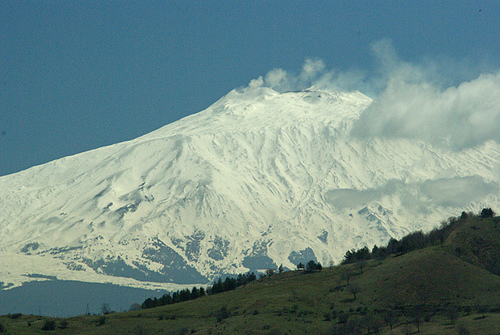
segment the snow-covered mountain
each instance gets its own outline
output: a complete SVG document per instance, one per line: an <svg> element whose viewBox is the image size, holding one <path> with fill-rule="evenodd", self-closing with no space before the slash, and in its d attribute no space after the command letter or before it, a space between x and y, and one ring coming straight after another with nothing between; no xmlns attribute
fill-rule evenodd
<svg viewBox="0 0 500 335"><path fill-rule="evenodd" d="M398 237L418 229L430 229L441 221L464 210L476 212L483 207L500 207L498 165L500 161L500 146L491 141L478 148L455 152L417 140L352 137L349 131L372 100L358 92L332 93L312 89L298 92L279 93L263 86L231 91L209 108L136 139L64 158L11 175L0 177L0 282L15 286L25 281L53 278L112 283L136 287L178 289L182 285L205 284L222 274L232 274L281 265L291 268L312 258L325 264L339 261L348 249L385 243L391 237Z"/></svg>

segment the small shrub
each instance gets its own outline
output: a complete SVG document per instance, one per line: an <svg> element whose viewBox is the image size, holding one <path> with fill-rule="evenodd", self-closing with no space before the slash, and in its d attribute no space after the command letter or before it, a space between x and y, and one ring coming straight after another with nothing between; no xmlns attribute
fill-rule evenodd
<svg viewBox="0 0 500 335"><path fill-rule="evenodd" d="M104 325L106 322L106 316L102 315L104 316L99 317L98 322L97 320L98 326Z"/></svg>
<svg viewBox="0 0 500 335"><path fill-rule="evenodd" d="M218 312L216 316L217 322L219 323L223 321L224 319L229 318L230 315L228 311L226 306L223 306Z"/></svg>
<svg viewBox="0 0 500 335"><path fill-rule="evenodd" d="M147 335L148 333L146 329L141 325L138 325L134 328L133 333L135 335Z"/></svg>
<svg viewBox="0 0 500 335"><path fill-rule="evenodd" d="M141 305L138 304L138 303L134 303L130 306L129 311L137 311L142 309Z"/></svg>
<svg viewBox="0 0 500 335"><path fill-rule="evenodd" d="M388 324L389 328L390 326L391 332L393 328L395 324L396 325L399 320L399 319L395 311L391 310L389 310L383 313L383 319L387 326Z"/></svg>
<svg viewBox="0 0 500 335"><path fill-rule="evenodd" d="M489 310L488 306L484 305L477 305L476 307L476 311L481 314L484 319L486 312L487 314Z"/></svg>
<svg viewBox="0 0 500 335"><path fill-rule="evenodd" d="M459 335L470 335L471 333L467 327L465 325L461 324L457 326L456 330L458 334Z"/></svg>
<svg viewBox="0 0 500 335"><path fill-rule="evenodd" d="M1 322L0 324L0 333L6 332L5 331L5 327Z"/></svg>
<svg viewBox="0 0 500 335"><path fill-rule="evenodd" d="M365 315L361 320L361 322L362 326L366 329L368 334L379 334L380 330L384 327L384 322L381 317L377 315L369 314L370 315Z"/></svg>
<svg viewBox="0 0 500 335"><path fill-rule="evenodd" d="M21 317L23 315L20 313L17 313L13 314L8 314L8 317L11 319L16 319Z"/></svg>
<svg viewBox="0 0 500 335"><path fill-rule="evenodd" d="M412 328L410 324L407 324L403 325L403 326L401 330L403 334L408 335L412 334Z"/></svg>
<svg viewBox="0 0 500 335"><path fill-rule="evenodd" d="M54 320L47 320L42 327L41 330L45 331L49 331L57 329L56 328L56 324Z"/></svg>
<svg viewBox="0 0 500 335"><path fill-rule="evenodd" d="M331 293L341 291L343 291L344 288L342 286L338 285L339 286L331 287L329 288L329 292Z"/></svg>
<svg viewBox="0 0 500 335"><path fill-rule="evenodd" d="M62 329L66 329L68 325L68 322L66 320L62 320L60 323L59 328Z"/></svg>
<svg viewBox="0 0 500 335"><path fill-rule="evenodd" d="M500 313L500 304L499 306L493 307L489 309L489 312L492 313Z"/></svg>
<svg viewBox="0 0 500 335"><path fill-rule="evenodd" d="M336 325L329 331L333 334L361 334L362 332L362 325L359 319L353 319L343 324Z"/></svg>
<svg viewBox="0 0 500 335"><path fill-rule="evenodd" d="M349 314L347 313L340 313L338 316L339 321L337 321L341 324L346 324L349 318Z"/></svg>
<svg viewBox="0 0 500 335"><path fill-rule="evenodd" d="M252 313L252 315L258 315L259 313L258 309L255 309Z"/></svg>
<svg viewBox="0 0 500 335"><path fill-rule="evenodd" d="M446 315L450 321L450 324L454 325L459 316L459 314L458 309L453 306L450 306L446 311Z"/></svg>

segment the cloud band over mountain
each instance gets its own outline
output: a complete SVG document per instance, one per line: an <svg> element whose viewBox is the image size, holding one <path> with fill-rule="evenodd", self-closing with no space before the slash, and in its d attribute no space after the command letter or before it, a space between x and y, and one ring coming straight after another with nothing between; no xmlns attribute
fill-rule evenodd
<svg viewBox="0 0 500 335"><path fill-rule="evenodd" d="M417 65L400 59L390 40L381 40L370 45L378 65L375 71L356 69L344 71L336 69L328 69L321 59L306 59L300 72L293 73L280 68L272 70L263 77L252 81L250 86L267 86L279 92L304 90L312 86L329 91L347 91L358 90L374 99L355 125L352 134L358 137L379 137L419 139L457 150L478 146L490 140L500 143L500 70L486 72L467 63L448 60L426 60Z"/></svg>

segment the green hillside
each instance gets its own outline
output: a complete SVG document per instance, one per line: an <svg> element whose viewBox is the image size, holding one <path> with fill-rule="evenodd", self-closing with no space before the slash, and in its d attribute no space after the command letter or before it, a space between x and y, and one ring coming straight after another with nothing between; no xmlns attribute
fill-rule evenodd
<svg viewBox="0 0 500 335"><path fill-rule="evenodd" d="M292 271L268 276L231 291L202 297L194 300L131 312L57 319L34 316L16 315L0 317L0 333L19 334L306 334L500 334L500 217L463 216L448 221L435 235L444 237L440 243L426 243L412 252L397 252L378 258L328 268L310 273L303 271ZM44 325L50 326L53 320L56 330L41 330Z"/></svg>

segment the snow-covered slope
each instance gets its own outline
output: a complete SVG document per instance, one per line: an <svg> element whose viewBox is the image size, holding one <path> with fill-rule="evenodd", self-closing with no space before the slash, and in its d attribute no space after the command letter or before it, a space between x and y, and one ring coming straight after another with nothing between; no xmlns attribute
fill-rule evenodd
<svg viewBox="0 0 500 335"><path fill-rule="evenodd" d="M492 141L476 149L454 152L419 141L376 138L361 139L350 136L351 129L371 100L360 93L332 93L314 90L280 94L268 88L256 87L231 92L206 110L178 121L137 139L64 158L11 175L0 177L0 280L5 285L52 276L62 279L116 283L130 286L176 288L175 284L205 284L222 274L237 273L283 265L292 268L299 262L315 259L325 264L339 261L347 249L382 243L416 229L429 229L444 219L463 210L476 212L483 207L498 207L500 147Z"/></svg>

